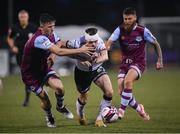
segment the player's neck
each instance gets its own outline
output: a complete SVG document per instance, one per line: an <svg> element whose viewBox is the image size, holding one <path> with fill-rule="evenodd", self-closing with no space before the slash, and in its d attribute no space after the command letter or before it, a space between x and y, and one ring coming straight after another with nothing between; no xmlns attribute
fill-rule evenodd
<svg viewBox="0 0 180 134"><path fill-rule="evenodd" d="M42 34L48 37L50 35L48 34L44 31L44 30L40 29Z"/></svg>

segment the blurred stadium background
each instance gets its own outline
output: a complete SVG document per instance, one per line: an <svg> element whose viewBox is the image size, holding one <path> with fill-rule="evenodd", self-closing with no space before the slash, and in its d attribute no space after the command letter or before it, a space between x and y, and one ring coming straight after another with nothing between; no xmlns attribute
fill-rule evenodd
<svg viewBox="0 0 180 134"><path fill-rule="evenodd" d="M180 122L180 118L179 114L180 110L178 95L180 90L179 79L180 81L180 37L180 0L96 0L49 0L45 1L39 0L1 0L0 5L0 78L2 78L4 88L0 90L0 132L110 132L180 132L179 126ZM92 124L87 129L83 127L77 126L76 121L70 123L64 119L58 119L60 128L55 129L51 131L48 129L43 130L44 125L42 122L41 112L36 101L39 101L32 94L32 101L30 107L26 109L20 107L24 92L18 68L14 56L9 50L6 39L9 26L17 22L17 15L20 10L24 9L28 11L30 15L30 20L38 25L39 15L44 12L47 12L53 15L57 20L57 26L55 30L62 40L71 39L75 38L81 35L86 28L90 26L94 26L98 28L101 36L105 41L114 30L122 21L122 10L131 5L137 9L139 23L148 27L157 38L161 45L163 53L165 69L159 73L155 73L154 64L156 60L152 46L147 45L147 57L148 69L144 77L136 86L136 87L144 90L137 90L137 96L145 105L154 118L148 125L137 119L136 115L130 111L129 112L126 119L117 123L110 124L110 128L99 130L94 128ZM66 57L58 57L54 68L62 75L70 75L62 78L66 88L74 91L67 91L66 98L67 104L71 106L73 111L75 107L74 103L77 96L73 79L72 72L74 65L74 61ZM117 90L116 77L120 56L118 42L109 53L110 60L103 65L108 71L112 80L114 91ZM99 103L100 99L96 98L97 99L90 99L90 104L87 106L89 114L97 110L98 105L93 105ZM89 98L93 98L93 96L98 94L101 99L101 95L98 90L93 90ZM119 98L116 91L115 91L114 104L118 106ZM89 115L92 121L95 115ZM39 120L36 122L37 115L33 111L37 113ZM62 126L69 130L68 131L64 130ZM71 86L67 83L72 82ZM24 123L29 121L33 123ZM142 91L143 96L140 95ZM93 88L97 89L94 85Z"/></svg>

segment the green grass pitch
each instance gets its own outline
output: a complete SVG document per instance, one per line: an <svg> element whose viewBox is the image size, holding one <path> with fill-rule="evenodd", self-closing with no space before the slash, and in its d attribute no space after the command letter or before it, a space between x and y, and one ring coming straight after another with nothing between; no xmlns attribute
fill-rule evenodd
<svg viewBox="0 0 180 134"><path fill-rule="evenodd" d="M127 133L144 132L148 133L152 132L168 132L166 133L180 132L180 70L166 70L158 72L154 70L149 71L144 73L142 79L136 82L135 83L133 92L136 97L137 101L143 104L146 110L151 116L151 120L147 122L143 121L133 109L128 108L123 119L118 121L114 123L106 124L109 125L105 128L98 128L94 126L94 122L97 114L100 102L102 98L102 91L93 84L92 84L87 105L86 105L85 109L89 125L85 126L80 126L78 123L76 118L73 120L69 120L65 119L62 115L55 110L55 98L54 93L50 88L45 87L48 91L52 105L52 110L56 120L57 128L47 128L46 126L44 112L40 108L40 102L38 98L33 94L31 94L30 102L30 106L25 108L21 106L24 98L24 94L23 85L20 76L15 75L4 78L3 79L4 86L3 90L0 90L0 133L7 132L11 132L24 133L28 132L55 133L122 133L129 132ZM78 94L75 87L73 76L61 77L64 84L65 90L65 103L70 110L76 115L75 104ZM108 72L111 79L114 90L113 102L112 102L115 107L119 106L120 98L117 92L117 85L116 72Z"/></svg>

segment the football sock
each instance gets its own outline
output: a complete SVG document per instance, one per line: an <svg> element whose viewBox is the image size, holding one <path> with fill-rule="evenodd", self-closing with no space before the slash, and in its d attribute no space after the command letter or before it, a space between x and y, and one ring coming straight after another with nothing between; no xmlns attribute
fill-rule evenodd
<svg viewBox="0 0 180 134"><path fill-rule="evenodd" d="M103 95L103 99L101 100L100 107L100 111L96 119L97 120L102 120L101 112L103 109L103 108L107 107L111 107L111 105L112 97L108 97L105 95Z"/></svg>
<svg viewBox="0 0 180 134"><path fill-rule="evenodd" d="M79 99L78 97L78 100L76 102L77 114L81 117L83 117L83 113L84 111L83 110L86 103L83 104Z"/></svg>
<svg viewBox="0 0 180 134"><path fill-rule="evenodd" d="M135 99L134 95L129 102L129 106L130 106L138 112L142 111L141 110L141 109L136 100Z"/></svg>
<svg viewBox="0 0 180 134"><path fill-rule="evenodd" d="M124 89L121 96L121 105L120 107L124 112L129 103L131 98L132 98L132 89Z"/></svg>
<svg viewBox="0 0 180 134"><path fill-rule="evenodd" d="M51 108L48 108L44 109L44 110L46 114L46 116L52 116Z"/></svg>
<svg viewBox="0 0 180 134"><path fill-rule="evenodd" d="M59 94L55 93L55 94L57 101L57 105L60 109L61 108L64 106L64 94L60 95L62 94Z"/></svg>
<svg viewBox="0 0 180 134"><path fill-rule="evenodd" d="M110 107L111 105L112 97L108 97L104 95L103 94L103 99L101 101L100 106L100 110L101 112L103 108L106 107Z"/></svg>

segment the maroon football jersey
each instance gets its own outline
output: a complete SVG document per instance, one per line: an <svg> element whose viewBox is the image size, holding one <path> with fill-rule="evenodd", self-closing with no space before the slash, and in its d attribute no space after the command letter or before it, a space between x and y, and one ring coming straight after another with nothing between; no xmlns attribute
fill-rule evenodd
<svg viewBox="0 0 180 134"><path fill-rule="evenodd" d="M43 82L44 77L45 77L49 70L51 70L49 67L48 69L47 58L50 54L49 50L46 50L38 48L35 47L34 44L35 39L39 36L42 35L41 30L37 30L37 31L33 36L32 38L28 40L26 44L24 49L24 53L22 62L21 67L22 78L25 84L29 86L32 85L39 85L42 80ZM53 44L55 41L55 39L54 34L53 34L46 38L48 38Z"/></svg>

